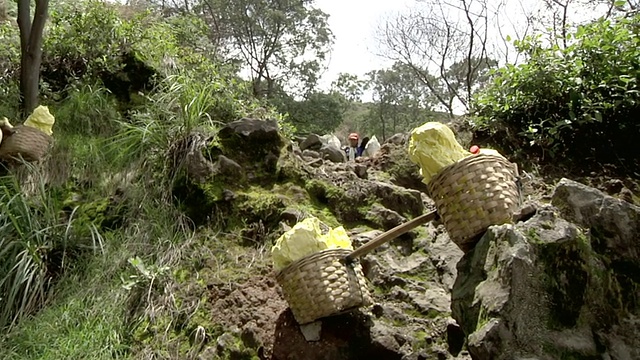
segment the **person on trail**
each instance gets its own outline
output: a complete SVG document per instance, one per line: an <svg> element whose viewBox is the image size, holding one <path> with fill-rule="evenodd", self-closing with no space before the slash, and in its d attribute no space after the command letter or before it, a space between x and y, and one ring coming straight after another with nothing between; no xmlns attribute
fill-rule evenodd
<svg viewBox="0 0 640 360"><path fill-rule="evenodd" d="M346 156L347 154L347 159L348 161L352 161L356 158L361 156L362 154L362 147L358 146L359 139L359 135L356 133L351 133L348 138L349 145L345 148Z"/></svg>

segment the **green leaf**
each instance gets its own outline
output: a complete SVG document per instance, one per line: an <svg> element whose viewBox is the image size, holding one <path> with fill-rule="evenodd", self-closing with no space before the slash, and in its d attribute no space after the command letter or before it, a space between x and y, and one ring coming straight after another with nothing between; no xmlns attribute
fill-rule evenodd
<svg viewBox="0 0 640 360"><path fill-rule="evenodd" d="M598 111L597 110L594 114L595 119L599 122L602 122L603 121L602 114Z"/></svg>
<svg viewBox="0 0 640 360"><path fill-rule="evenodd" d="M617 0L614 2L614 6L617 7L623 7L626 3L626 1L624 0Z"/></svg>

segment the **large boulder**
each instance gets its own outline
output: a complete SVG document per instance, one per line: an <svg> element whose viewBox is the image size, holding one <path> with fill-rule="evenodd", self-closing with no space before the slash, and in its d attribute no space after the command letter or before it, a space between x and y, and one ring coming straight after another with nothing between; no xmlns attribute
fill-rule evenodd
<svg viewBox="0 0 640 360"><path fill-rule="evenodd" d="M223 154L243 165L263 165L265 171L274 172L277 161L285 142L280 133L278 123L274 120L263 120L245 118L229 123L220 130L217 135L217 141L221 145L219 149Z"/></svg>
<svg viewBox="0 0 640 360"><path fill-rule="evenodd" d="M385 143L387 143L397 145L402 145L406 144L409 138L409 134L407 133L396 133L385 141Z"/></svg>
<svg viewBox="0 0 640 360"><path fill-rule="evenodd" d="M333 134L326 134L328 135L323 135L321 138L324 144L332 145L338 148L341 148L342 146L340 139L335 135Z"/></svg>
<svg viewBox="0 0 640 360"><path fill-rule="evenodd" d="M606 196L600 191L568 179L563 179L558 183L552 198L552 204L560 210L564 218L576 224L589 230L592 238L592 247L600 254L609 256L616 266L621 266L625 263L637 264L640 271L640 244L639 240L640 224L639 207L610 196Z"/></svg>
<svg viewBox="0 0 640 360"><path fill-rule="evenodd" d="M344 151L332 144L323 144L318 151L321 154L322 158L329 160L335 163L342 162L346 162L346 155Z"/></svg>
<svg viewBox="0 0 640 360"><path fill-rule="evenodd" d="M324 143L322 138L319 135L315 134L311 134L303 140L300 144L300 149L303 151L307 149L314 150L318 150L322 147L323 143Z"/></svg>
<svg viewBox="0 0 640 360"><path fill-rule="evenodd" d="M468 336L468 348L473 359L522 359L526 358L549 359L640 359L640 342L636 335L640 330L639 316L640 292L639 244L636 235L640 230L640 208L575 182L563 179L556 188L552 200L553 206L545 205L528 221L514 225L509 224L491 227L472 251L464 256L458 264L458 276L452 291L452 315Z"/></svg>
<svg viewBox="0 0 640 360"><path fill-rule="evenodd" d="M275 183L280 175L279 161L282 155L288 154L293 157L293 147L287 152L286 141L281 135L276 121L244 118L227 124L216 135L191 134L175 144L173 155L177 174L173 189L173 196L185 213L197 224L206 223L213 216L212 212L216 209L221 212L232 212L232 206L220 207L220 203L229 203L233 200L241 199L234 192L243 190L255 185L264 186Z"/></svg>

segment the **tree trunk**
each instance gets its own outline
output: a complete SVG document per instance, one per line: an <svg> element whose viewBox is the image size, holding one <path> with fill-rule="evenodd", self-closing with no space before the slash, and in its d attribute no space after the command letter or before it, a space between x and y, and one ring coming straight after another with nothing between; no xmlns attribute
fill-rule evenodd
<svg viewBox="0 0 640 360"><path fill-rule="evenodd" d="M381 102L379 114L381 124L382 136L382 140L383 142L386 141L386 126L384 117L383 104L382 102Z"/></svg>
<svg viewBox="0 0 640 360"><path fill-rule="evenodd" d="M0 0L0 22L4 22L8 20L8 18L6 0Z"/></svg>
<svg viewBox="0 0 640 360"><path fill-rule="evenodd" d="M30 114L38 105L40 70L42 55L43 32L48 14L48 8L49 0L36 0L35 12L33 22L31 21L29 0L18 0L18 16L17 21L20 29L21 51L21 69L20 86L22 97L22 106L24 114Z"/></svg>

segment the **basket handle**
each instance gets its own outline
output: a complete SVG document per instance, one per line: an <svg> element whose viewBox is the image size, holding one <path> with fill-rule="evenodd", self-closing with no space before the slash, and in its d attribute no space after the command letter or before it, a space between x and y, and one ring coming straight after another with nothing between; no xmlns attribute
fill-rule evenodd
<svg viewBox="0 0 640 360"><path fill-rule="evenodd" d="M356 249L345 257L346 262L352 262L357 258L366 254L385 243L398 237L410 231L419 226L427 223L437 218L438 216L437 211L435 210L419 216L410 221L395 227L383 233Z"/></svg>

